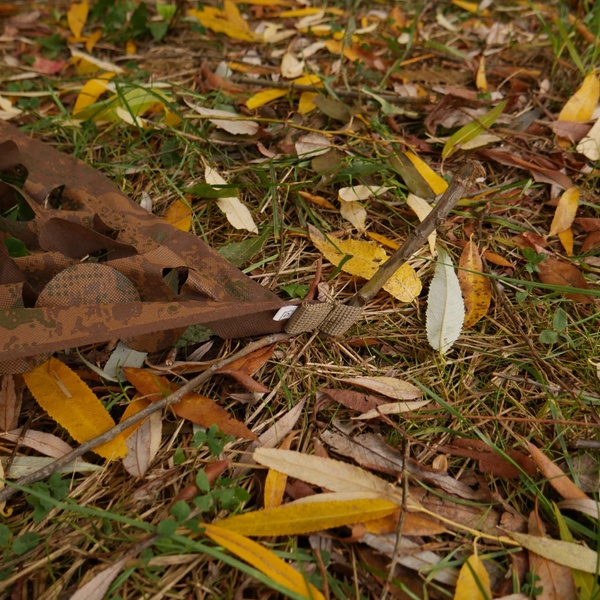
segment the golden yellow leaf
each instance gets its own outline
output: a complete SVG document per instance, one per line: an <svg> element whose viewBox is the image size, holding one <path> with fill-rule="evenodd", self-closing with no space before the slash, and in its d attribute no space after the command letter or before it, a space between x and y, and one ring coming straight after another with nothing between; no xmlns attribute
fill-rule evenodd
<svg viewBox="0 0 600 600"><path fill-rule="evenodd" d="M397 250L400 246L398 243L390 239L383 235L372 232L367 232L368 237L393 250Z"/></svg>
<svg viewBox="0 0 600 600"><path fill-rule="evenodd" d="M288 589L309 599L316 600L324 600L324 596L311 584L307 580L302 574L286 563L272 552L259 544L233 531L225 529L218 525L204 524L205 535L266 575L275 582Z"/></svg>
<svg viewBox="0 0 600 600"><path fill-rule="evenodd" d="M281 97L286 96L290 90L270 88L257 93L246 101L246 107L252 110ZM321 79L317 75L309 74L293 80L292 83L299 85L322 85Z"/></svg>
<svg viewBox="0 0 600 600"><path fill-rule="evenodd" d="M267 509L279 507L282 503L287 482L287 475L274 469L269 469L269 470L265 479L264 490L264 508ZM280 447L283 449L290 449L291 443L294 437L294 433L291 433L285 438Z"/></svg>
<svg viewBox="0 0 600 600"><path fill-rule="evenodd" d="M188 10L187 14L194 17L200 22L202 26L216 33L222 33L230 38L243 41L258 41L260 37L249 29L248 24L239 16L244 25L238 24L240 20L235 17L235 10L231 6L233 3L226 1L227 10L223 10L205 5L202 10L192 9ZM235 24L229 20L229 15L234 15Z"/></svg>
<svg viewBox="0 0 600 600"><path fill-rule="evenodd" d="M463 565L460 570L454 596L454 600L488 600L492 598L490 579L483 563L476 554L472 554L469 558Z"/></svg>
<svg viewBox="0 0 600 600"><path fill-rule="evenodd" d="M458 277L465 305L465 318L463 324L464 328L470 327L476 323L487 314L491 301L491 284L488 278L483 275L483 264L477 246L474 242L469 241L462 252L459 263Z"/></svg>
<svg viewBox="0 0 600 600"><path fill-rule="evenodd" d="M406 200L407 204L417 216L421 222L428 216L432 209L432 205L423 198L413 193L409 193ZM436 252L435 248L436 248L437 233L435 229L428 237L428 242L432 256L435 256Z"/></svg>
<svg viewBox="0 0 600 600"><path fill-rule="evenodd" d="M437 196L445 192L448 186L447 182L440 176L425 162L416 155L410 152L404 152L404 155L409 159L416 169L433 191L436 196Z"/></svg>
<svg viewBox="0 0 600 600"><path fill-rule="evenodd" d="M314 244L327 260L337 267L344 261L340 268L345 272L369 280L374 274L380 265L384 263L388 257L387 253L380 247L368 241L348 240L338 240L334 243L325 238L317 229L310 227L309 234ZM421 291L421 283L413 268L408 263L404 263L382 288L403 302L411 302ZM351 259L345 260L349 255Z"/></svg>
<svg viewBox="0 0 600 600"><path fill-rule="evenodd" d="M85 83L77 97L73 110L73 116L76 117L77 113L96 102L101 95L105 92L108 86L110 79L114 77L115 73L107 72L101 75L97 78L91 79Z"/></svg>
<svg viewBox="0 0 600 600"><path fill-rule="evenodd" d="M192 224L193 212L189 204L180 199L177 199L169 205L164 215L164 220L178 229L182 231L189 232Z"/></svg>
<svg viewBox="0 0 600 600"><path fill-rule="evenodd" d="M352 46L345 44L338 40L334 39L328 39L325 43L328 51L333 54L342 54L350 61L354 62L360 59L360 55L357 49Z"/></svg>
<svg viewBox="0 0 600 600"><path fill-rule="evenodd" d="M89 9L88 0L83 0L79 3L72 3L67 13L67 21L70 30L78 42L81 38L81 34L87 20Z"/></svg>
<svg viewBox="0 0 600 600"><path fill-rule="evenodd" d="M600 97L600 80L594 71L586 76L580 87L570 99L566 103L559 114L558 120L563 121L585 122L591 119L592 115Z"/></svg>
<svg viewBox="0 0 600 600"><path fill-rule="evenodd" d="M566 190L561 196L557 205L548 236L556 235L570 228L576 215L578 207L579 190L573 187Z"/></svg>
<svg viewBox="0 0 600 600"><path fill-rule="evenodd" d="M225 0L223 6L223 10L225 18L235 27L236 27L247 32L251 35L253 35L247 23L242 16L235 2L231 0Z"/></svg>
<svg viewBox="0 0 600 600"><path fill-rule="evenodd" d="M85 42L85 48L88 53L91 53L97 42L101 39L102 35L102 28L96 28L87 38Z"/></svg>
<svg viewBox="0 0 600 600"><path fill-rule="evenodd" d="M476 75L476 86L479 91L484 92L488 92L488 85L486 76L485 65L485 57L482 55L480 58Z"/></svg>
<svg viewBox="0 0 600 600"><path fill-rule="evenodd" d="M312 100L319 94L315 92L303 91L300 96L299 103L298 112L303 115L307 114L316 108L316 106Z"/></svg>
<svg viewBox="0 0 600 600"><path fill-rule="evenodd" d="M232 516L217 522L219 527L236 532L242 535L254 536L295 535L308 533L367 521L380 518L393 513L399 506L395 503L387 499L375 498L342 501L330 500L294 503L273 508Z"/></svg>
<svg viewBox="0 0 600 600"><path fill-rule="evenodd" d="M68 367L56 359L52 358L24 375L25 382L39 405L77 441L81 443L100 435L116 424L101 402L85 383ZM112 440L95 448L93 452L106 459L115 459L125 457L127 451L123 437L119 435Z"/></svg>
<svg viewBox="0 0 600 600"><path fill-rule="evenodd" d="M479 3L465 0L452 0L452 4L453 4L473 14L477 14L479 11Z"/></svg>
<svg viewBox="0 0 600 600"><path fill-rule="evenodd" d="M125 49L126 55L130 56L137 53L137 44L132 40L127 40L125 47Z"/></svg>
<svg viewBox="0 0 600 600"><path fill-rule="evenodd" d="M570 228L562 232L558 233L558 237L567 255L572 255L574 246L574 237L573 232L571 228Z"/></svg>

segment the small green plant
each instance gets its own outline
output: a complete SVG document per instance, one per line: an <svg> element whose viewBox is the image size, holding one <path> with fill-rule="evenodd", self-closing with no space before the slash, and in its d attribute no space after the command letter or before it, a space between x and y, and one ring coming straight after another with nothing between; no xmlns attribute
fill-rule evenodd
<svg viewBox="0 0 600 600"><path fill-rule="evenodd" d="M212 456L217 456L222 453L226 444L232 442L235 438L227 435L220 431L217 426L213 424L208 430L201 430L195 433L192 442L192 447L199 448L206 444L209 451Z"/></svg>
<svg viewBox="0 0 600 600"><path fill-rule="evenodd" d="M523 594L526 594L529 598L534 599L539 596L543 593L543 587L537 585L541 578L534 573L530 572L525 575L525 582L523 585L521 590Z"/></svg>
<svg viewBox="0 0 600 600"><path fill-rule="evenodd" d="M560 307L555 313L553 320L552 329L546 329L541 332L539 336L539 340L541 344L551 345L557 342L560 334L566 330L567 324L567 313Z"/></svg>
<svg viewBox="0 0 600 600"><path fill-rule="evenodd" d="M33 508L33 521L38 524L56 504L50 500L60 501L68 497L69 489L69 480L63 480L59 473L54 473L48 478L47 482L39 482L31 485L31 489L39 493L39 495L27 494L25 497L27 501ZM48 500L44 499L44 495L48 496Z"/></svg>
<svg viewBox="0 0 600 600"><path fill-rule="evenodd" d="M546 259L546 255L542 253L539 254L535 252L535 250L531 248L526 247L522 249L522 253L527 262L525 266L526 271L531 274L539 272L539 268L538 265Z"/></svg>

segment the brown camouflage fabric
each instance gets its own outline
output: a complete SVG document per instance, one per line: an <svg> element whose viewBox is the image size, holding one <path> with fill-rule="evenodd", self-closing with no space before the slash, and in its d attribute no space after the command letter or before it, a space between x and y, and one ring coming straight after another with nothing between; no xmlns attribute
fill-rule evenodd
<svg viewBox="0 0 600 600"><path fill-rule="evenodd" d="M26 372L55 351L122 338L137 350L154 351L171 346L189 324L203 324L224 339L281 332L286 322L273 320L274 313L286 303L242 273L195 236L178 230L134 203L105 176L82 162L26 135L18 129L0 121L0 373ZM10 257L6 245L16 240L24 244L29 254L16 258Z"/></svg>

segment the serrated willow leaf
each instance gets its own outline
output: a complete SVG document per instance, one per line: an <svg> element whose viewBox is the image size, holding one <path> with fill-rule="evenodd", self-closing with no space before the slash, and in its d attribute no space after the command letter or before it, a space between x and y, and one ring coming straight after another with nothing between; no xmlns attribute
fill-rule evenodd
<svg viewBox="0 0 600 600"><path fill-rule="evenodd" d="M309 233L311 240L324 257L336 267L341 264L341 268L344 272L367 279L371 278L375 273L380 265L387 260L388 256L384 249L371 242L355 240L335 240L335 245L319 232L316 228L309 226ZM403 302L411 302L421 292L421 283L413 268L408 263L404 263L382 288Z"/></svg>
<svg viewBox="0 0 600 600"><path fill-rule="evenodd" d="M459 149L463 143L468 142L474 139L479 135L485 132L489 129L502 113L507 103L505 99L486 114L462 127L451 136L446 142L442 151L442 158L446 159Z"/></svg>
<svg viewBox="0 0 600 600"><path fill-rule="evenodd" d="M477 246L474 242L469 241L463 250L459 262L460 269L458 273L458 277L464 301L466 312L463 326L466 328L470 327L476 323L487 314L491 301L491 284L489 280L483 273L483 263L478 250Z"/></svg>
<svg viewBox="0 0 600 600"><path fill-rule="evenodd" d="M524 548L547 559L562 565L588 573L597 574L598 570L599 560L598 553L586 546L578 544L542 537L521 533L508 531L507 535L513 539Z"/></svg>
<svg viewBox="0 0 600 600"><path fill-rule="evenodd" d="M263 536L292 535L304 534L327 529L359 523L384 517L395 512L398 508L397 503L385 499L375 498L340 501L328 499L321 502L301 503L294 503L274 508L237 515L218 521L215 525L247 536ZM335 496L338 494L325 494L325 496Z"/></svg>
<svg viewBox="0 0 600 600"><path fill-rule="evenodd" d="M473 554L468 559L461 568L457 582L453 600L486 600L493 597L492 596L489 576L482 561L477 555Z"/></svg>
<svg viewBox="0 0 600 600"><path fill-rule="evenodd" d="M430 286L426 316L426 327L428 340L431 346L442 354L446 353L460 336L465 316L465 311L459 283L450 257L444 248L438 247L438 261L433 279Z"/></svg>
<svg viewBox="0 0 600 600"><path fill-rule="evenodd" d="M205 535L215 542L250 564L277 583L294 592L312 600L324 600L324 596L313 586L309 583L303 575L285 562L268 549L240 534L212 524L205 524L204 529Z"/></svg>
<svg viewBox="0 0 600 600"><path fill-rule="evenodd" d="M291 477L337 492L365 492L376 493L379 497L396 502L402 502L402 494L392 484L358 467L339 461L287 450L280 450L265 448L257 448L253 454L254 460L258 463L286 474Z"/></svg>
<svg viewBox="0 0 600 600"><path fill-rule="evenodd" d="M26 384L39 405L58 423L67 430L74 439L81 443L91 439L114 427L115 422L101 402L86 384L68 367L56 359L51 358L23 376ZM93 449L93 452L107 459L121 458L128 453L123 437L119 435L112 440Z"/></svg>

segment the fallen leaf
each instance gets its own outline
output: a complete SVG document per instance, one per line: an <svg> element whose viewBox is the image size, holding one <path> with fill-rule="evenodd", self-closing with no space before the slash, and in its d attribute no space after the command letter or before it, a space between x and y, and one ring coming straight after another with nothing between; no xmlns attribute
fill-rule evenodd
<svg viewBox="0 0 600 600"><path fill-rule="evenodd" d="M483 263L478 250L477 246L473 241L469 241L463 250L459 262L458 278L465 306L465 317L463 327L466 328L471 327L487 314L491 301L491 284L489 280L483 273Z"/></svg>
<svg viewBox="0 0 600 600"><path fill-rule="evenodd" d="M126 439L126 443L128 450L127 456L123 460L123 466L128 473L134 477L138 478L142 478L147 471L159 450L162 437L162 416L158 411L150 415L141 422L137 428ZM122 420L137 412L134 399L128 406L122 418ZM144 398L139 401L139 411L148 404Z"/></svg>
<svg viewBox="0 0 600 600"><path fill-rule="evenodd" d="M576 147L577 152L584 155L592 162L597 162L600 158L600 117L593 126L579 142Z"/></svg>
<svg viewBox="0 0 600 600"><path fill-rule="evenodd" d="M343 202L340 207L340 215L357 229L360 233L364 233L366 230L366 223L367 213L364 207L359 202Z"/></svg>
<svg viewBox="0 0 600 600"><path fill-rule="evenodd" d="M406 199L407 204L417 216L421 222L426 218L433 208L433 206L426 200L412 193L409 193ZM435 229L428 237L428 242L432 256L435 256L436 252L435 248L436 248L437 233Z"/></svg>
<svg viewBox="0 0 600 600"><path fill-rule="evenodd" d="M65 61L61 59L55 60L51 60L37 56L32 65L32 69L41 74L47 75L51 75L56 74L60 72L64 69L66 65Z"/></svg>
<svg viewBox="0 0 600 600"><path fill-rule="evenodd" d="M164 213L164 220L178 229L182 231L189 232L191 228L193 217L193 211L189 203L180 199L177 199L171 203Z"/></svg>
<svg viewBox="0 0 600 600"><path fill-rule="evenodd" d="M236 532L228 530L214 524L203 524L205 535L218 544L228 550L266 575L272 580L285 588L311 600L324 600L324 596L313 586L308 582L304 576L273 553L257 543Z"/></svg>
<svg viewBox="0 0 600 600"><path fill-rule="evenodd" d="M388 186L377 186L355 185L356 186L343 187L338 190L338 199L343 202L350 202L363 201L375 196L380 195L391 188Z"/></svg>
<svg viewBox="0 0 600 600"><path fill-rule="evenodd" d="M337 402L350 409L363 413L373 409L382 404L387 403L386 399L376 396L369 395L356 391L344 389L324 389L320 391L325 397L331 401ZM319 409L325 405L325 401L318 397L317 405Z"/></svg>
<svg viewBox="0 0 600 600"><path fill-rule="evenodd" d="M567 102L559 113L558 120L563 121L584 122L590 120L600 97L600 82L595 71L588 74L584 79L581 86Z"/></svg>
<svg viewBox="0 0 600 600"><path fill-rule="evenodd" d="M58 458L67 454L73 450L71 446L55 435L31 429L24 432L22 428L20 428L0 434L0 438L4 439L17 443L21 446L28 447L46 456Z"/></svg>
<svg viewBox="0 0 600 600"><path fill-rule="evenodd" d="M353 524L383 517L397 511L398 505L390 500L373 497L344 500L340 500L340 494L326 493L308 497L279 507L250 512L226 518L217 522L218 526L246 536L258 536L299 535Z"/></svg>
<svg viewBox="0 0 600 600"><path fill-rule="evenodd" d="M95 103L102 94L109 88L110 80L115 76L115 72L108 72L101 74L98 78L93 78L87 81L82 88L77 97L72 111L73 117L77 118L78 113L82 111L85 108Z"/></svg>
<svg viewBox="0 0 600 600"><path fill-rule="evenodd" d="M447 140L442 151L442 157L444 160L460 149L463 144L471 141L481 134L485 133L495 122L502 113L507 103L506 99L485 114L462 127Z"/></svg>
<svg viewBox="0 0 600 600"><path fill-rule="evenodd" d="M386 377L380 376L378 377L361 377L340 379L340 381L368 389L398 400L410 400L422 397L422 390L416 386L412 384L393 377Z"/></svg>
<svg viewBox="0 0 600 600"><path fill-rule="evenodd" d="M295 149L298 157L309 157L311 158L325 154L331 149L332 144L329 138L324 135L317 133L310 133L299 137L295 144Z"/></svg>
<svg viewBox="0 0 600 600"><path fill-rule="evenodd" d="M588 573L596 574L598 569L599 560L597 552L583 545L562 541L511 531L507 531L507 535L513 539L521 546L542 557L562 565Z"/></svg>
<svg viewBox="0 0 600 600"><path fill-rule="evenodd" d="M431 283L427 301L426 322L427 338L432 348L444 354L450 349L461 333L465 316L465 309L458 279L455 273L451 258L443 248L438 247L438 260L433 279Z"/></svg>
<svg viewBox="0 0 600 600"><path fill-rule="evenodd" d="M588 499L587 494L574 484L562 470L556 465L540 450L532 443L528 441L527 445L533 459L541 472L555 490L565 499Z"/></svg>
<svg viewBox="0 0 600 600"><path fill-rule="evenodd" d="M292 79L297 78L301 76L304 70L304 62L297 59L293 54L289 52L285 52L282 58L280 66L280 71L282 76L287 79Z"/></svg>
<svg viewBox="0 0 600 600"><path fill-rule="evenodd" d="M264 482L264 508L269 509L281 506L283 499L288 478L285 474L270 468ZM292 442L295 436L292 432L285 438L280 447L282 449L289 450Z"/></svg>
<svg viewBox="0 0 600 600"><path fill-rule="evenodd" d="M546 259L538 263L539 277L542 282L553 286L562 287L584 289L589 289L589 286L582 274L575 266L558 260L547 255ZM569 292L565 290L561 290L562 294L574 301L582 303L589 303L593 302L593 298L583 293L575 292Z"/></svg>
<svg viewBox="0 0 600 600"><path fill-rule="evenodd" d="M402 493L388 482L358 467L339 461L287 450L279 450L264 448L257 448L252 455L257 463L264 465L311 484L336 492L361 492L375 494L379 497L398 503L402 503Z"/></svg>
<svg viewBox="0 0 600 600"><path fill-rule="evenodd" d="M551 236L561 233L570 228L575 218L578 207L579 190L573 187L566 190L561 196L558 202L548 235Z"/></svg>
<svg viewBox="0 0 600 600"><path fill-rule="evenodd" d="M104 569L94 576L86 583L77 589L75 593L69 597L69 600L103 600L107 593L111 585L122 571L130 557L123 557Z"/></svg>
<svg viewBox="0 0 600 600"><path fill-rule="evenodd" d="M10 465L10 472L5 475L10 479L18 479L29 475L41 469L46 469L56 461L56 457L15 456ZM104 466L90 463L79 458L58 469L58 472L62 474L83 473L90 473L104 470ZM6 467L6 457L0 457L0 462Z"/></svg>
<svg viewBox="0 0 600 600"><path fill-rule="evenodd" d="M83 0L79 3L72 3L67 12L67 22L70 30L77 41L81 40L81 34L87 20L89 9L88 0Z"/></svg>
<svg viewBox="0 0 600 600"><path fill-rule="evenodd" d="M316 228L309 226L309 235L314 244L329 261L336 267L341 265L341 269L347 273L367 279L371 278L377 270L379 266L387 260L388 256L384 250L375 244L366 241L348 240L335 240L335 245L319 232ZM421 290L421 283L413 268L406 262L396 272L382 288L403 302L410 302L416 298ZM343 260L350 256L350 260Z"/></svg>
<svg viewBox="0 0 600 600"><path fill-rule="evenodd" d="M236 196L218 198L217 203L219 208L226 216L230 224L236 229L244 229L254 233L258 233L258 229L250 212L246 205ZM226 186L227 182L216 170L207 166L205 170L205 178L207 183L212 186Z"/></svg>
<svg viewBox="0 0 600 600"><path fill-rule="evenodd" d="M536 553L530 550L529 553L529 570L539 578L534 585L542 588L542 593L537 597L541 600L575 600L579 597L576 593L573 575L570 568L543 557ZM545 526L535 511L530 514L528 525L529 534L545 539Z"/></svg>
<svg viewBox="0 0 600 600"><path fill-rule="evenodd" d="M178 402L172 405L173 411L181 418L187 419L206 428L216 424L220 430L226 434L241 438L254 440L258 437L242 423L233 418L228 412L206 396L194 393L188 393ZM170 382L164 377L156 375L144 370L128 367L123 369L127 378L141 395L147 400L156 401L176 391L180 387Z"/></svg>
<svg viewBox="0 0 600 600"><path fill-rule="evenodd" d="M414 166L423 179L427 182L436 197L445 192L448 186L447 182L440 176L425 162L416 155L410 152L404 152L404 154Z"/></svg>
<svg viewBox="0 0 600 600"><path fill-rule="evenodd" d="M476 554L472 554L463 565L460 570L453 598L455 600L488 600L492 598L492 594L489 575L483 563Z"/></svg>
<svg viewBox="0 0 600 600"><path fill-rule="evenodd" d="M354 418L356 420L363 420L376 418L382 415L400 414L416 410L430 403L429 399L424 401L402 402L395 402L380 405L374 409Z"/></svg>
<svg viewBox="0 0 600 600"><path fill-rule="evenodd" d="M39 405L58 423L66 429L74 439L81 443L91 439L114 427L115 422L98 398L82 380L68 367L56 359L51 358L23 376L26 384ZM112 440L94 448L93 452L104 458L111 460L124 457L127 451L123 437L119 435Z"/></svg>
<svg viewBox="0 0 600 600"><path fill-rule="evenodd" d="M186 103L195 111L203 116L216 117L208 119L212 124L234 135L242 135L253 136L259 131L259 124L254 121L249 120L236 113L222 110L206 108L202 106Z"/></svg>
<svg viewBox="0 0 600 600"><path fill-rule="evenodd" d="M272 88L258 92L246 101L246 105L248 109L252 110L279 98L287 96L290 91L286 89ZM322 84L320 77L314 74L309 74L295 79L289 82L298 85L309 85L321 86Z"/></svg>
<svg viewBox="0 0 600 600"><path fill-rule="evenodd" d="M233 0L226 0L223 4L223 10L218 8L206 5L201 6L203 10L189 9L186 14L197 19L202 26L216 33L222 33L232 39L243 41L254 42L259 40L260 36L251 31L248 25L242 17Z"/></svg>

